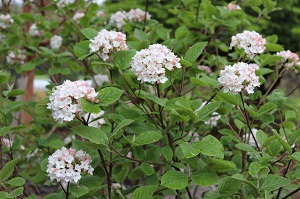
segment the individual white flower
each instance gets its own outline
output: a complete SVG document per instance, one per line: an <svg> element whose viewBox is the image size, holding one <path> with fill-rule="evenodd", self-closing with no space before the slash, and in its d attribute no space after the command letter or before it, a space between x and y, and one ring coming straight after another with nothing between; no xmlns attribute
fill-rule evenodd
<svg viewBox="0 0 300 199"><path fill-rule="evenodd" d="M120 32L112 31L114 30L108 31L105 29L101 30L95 38L90 40L91 43L89 45L90 52L97 52L103 61L112 61L112 53L115 52L128 49L128 47L126 43L126 35Z"/></svg>
<svg viewBox="0 0 300 199"><path fill-rule="evenodd" d="M222 84L224 88L224 92L232 91L233 94L237 94L243 90L247 91L249 94L254 92L253 89L260 86L259 79L258 75L256 77L255 70L259 67L255 64L249 64L242 62L238 62L232 66L230 65L225 66L225 69L220 71L220 76L217 80Z"/></svg>
<svg viewBox="0 0 300 199"><path fill-rule="evenodd" d="M56 0L54 1L60 9L61 8L62 8L70 4L75 3L76 0Z"/></svg>
<svg viewBox="0 0 300 199"><path fill-rule="evenodd" d="M33 37L39 37L43 36L43 31L38 29L36 23L35 23L31 25L29 29L29 35Z"/></svg>
<svg viewBox="0 0 300 199"><path fill-rule="evenodd" d="M229 3L228 5L224 7L226 9L230 11L241 10L241 7L238 5L233 3Z"/></svg>
<svg viewBox="0 0 300 199"><path fill-rule="evenodd" d="M105 124L106 123L104 119L100 117L104 114L104 112L102 109L100 112L96 114L90 113L85 114L84 119L85 117L86 122L87 120L89 121L88 126L91 126L97 128L101 128L103 124Z"/></svg>
<svg viewBox="0 0 300 199"><path fill-rule="evenodd" d="M131 70L139 77L136 79L142 82L157 83L164 83L169 79L165 75L166 69L172 71L174 70L174 66L181 69L181 64L179 63L180 59L170 50L166 46L159 44L154 44L149 46L149 48L140 51L136 53L136 55L132 58L131 65Z"/></svg>
<svg viewBox="0 0 300 199"><path fill-rule="evenodd" d="M61 44L62 46L62 41L63 41L62 37L57 35L54 35L50 40L50 45L52 49L56 49L60 48Z"/></svg>
<svg viewBox="0 0 300 199"><path fill-rule="evenodd" d="M205 124L212 127L217 126L217 121L221 118L221 114L220 116L217 112L213 112L211 116L208 120L204 122ZM196 112L200 111L207 103L207 101L203 101L202 105L194 112Z"/></svg>
<svg viewBox="0 0 300 199"><path fill-rule="evenodd" d="M240 49L244 49L245 53L252 59L255 55L255 54L259 54L264 52L266 48L264 45L266 44L266 41L261 35L254 31L248 31L246 30L242 33L240 33L234 36L232 36L230 45L230 49L235 46Z"/></svg>
<svg viewBox="0 0 300 199"><path fill-rule="evenodd" d="M289 50L285 51L277 52L276 55L279 56L283 57L283 59L279 61L284 65L285 68L289 70L290 69L295 69L295 66L300 65L299 61L299 57L296 53L290 52L292 51Z"/></svg>
<svg viewBox="0 0 300 199"><path fill-rule="evenodd" d="M98 94L93 87L89 87L88 82L79 80L80 81L71 82L70 80L66 80L63 84L55 87L53 92L49 98L49 102L46 107L51 110L53 118L60 123L71 121L73 120L75 116L81 114L82 112L81 106L79 100L80 98L84 98L92 102L99 102L96 98Z"/></svg>
<svg viewBox="0 0 300 199"><path fill-rule="evenodd" d="M49 177L51 181L56 180L57 182L61 182L63 184L72 183L76 183L80 180L82 172L91 174L92 175L94 169L92 168L90 164L92 160L91 159L91 158L87 153L82 151L83 150L77 151L81 154L78 157L76 150L71 148L69 149L64 148L66 147L62 147L62 148L55 151L48 159L48 163L46 172L47 172Z"/></svg>
<svg viewBox="0 0 300 199"><path fill-rule="evenodd" d="M7 63L12 64L24 64L27 57L26 56L23 51L19 50L17 52L13 51L12 51L8 54L6 58L7 62Z"/></svg>
<svg viewBox="0 0 300 199"><path fill-rule="evenodd" d="M111 15L109 22L109 24L115 27L119 30L122 30L122 26L126 23L125 20L127 20L127 15L125 11L119 11Z"/></svg>
<svg viewBox="0 0 300 199"><path fill-rule="evenodd" d="M0 17L0 27L4 29L6 29L11 26L11 25L14 21L12 17L11 18L10 14L1 14Z"/></svg>
<svg viewBox="0 0 300 199"><path fill-rule="evenodd" d="M105 75L99 74L97 75L95 75L94 78L95 84L100 87L106 82L110 82L109 81L108 75L104 74Z"/></svg>
<svg viewBox="0 0 300 199"><path fill-rule="evenodd" d="M145 18L146 15L146 20L150 20L151 19L151 15L149 13L142 10L138 8L136 9L132 9L128 12L126 13L127 17L128 20L134 22L143 22Z"/></svg>
<svg viewBox="0 0 300 199"><path fill-rule="evenodd" d="M79 13L75 13L72 19L76 22L79 23L81 18L85 16L85 13L81 12L77 12Z"/></svg>

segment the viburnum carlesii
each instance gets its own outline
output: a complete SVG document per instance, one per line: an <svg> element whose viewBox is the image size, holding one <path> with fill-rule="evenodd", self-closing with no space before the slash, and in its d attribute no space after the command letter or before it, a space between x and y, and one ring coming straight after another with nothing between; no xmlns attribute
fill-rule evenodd
<svg viewBox="0 0 300 199"><path fill-rule="evenodd" d="M136 79L142 82L157 83L157 84L164 83L169 79L165 75L166 69L172 71L174 70L174 66L181 69L181 64L179 63L180 59L170 50L166 46L159 44L154 44L145 49L144 49L136 53L136 55L132 58L131 65L131 70L139 77Z"/></svg>
<svg viewBox="0 0 300 199"><path fill-rule="evenodd" d="M62 123L65 121L72 121L76 115L80 115L82 112L81 106L79 100L80 98L84 98L91 102L98 102L97 98L96 98L98 94L95 89L89 86L87 82L82 80L74 81L66 80L63 84L55 87L49 99L49 103L47 104L47 108L51 110L53 118L60 123Z"/></svg>
<svg viewBox="0 0 300 199"><path fill-rule="evenodd" d="M134 22L143 22L145 18L146 15L146 20L150 20L151 19L151 15L149 13L142 10L138 8L136 9L132 9L128 12L126 13L127 17L128 20Z"/></svg>
<svg viewBox="0 0 300 199"><path fill-rule="evenodd" d="M65 7L66 6L75 2L77 0L57 0L55 1L58 7L61 8Z"/></svg>
<svg viewBox="0 0 300 199"><path fill-rule="evenodd" d="M90 42L89 46L90 52L98 52L98 54L103 61L112 61L112 53L115 52L123 50L128 50L128 47L126 43L126 35L120 32L112 31L114 30L108 31L106 29L102 29L94 39L90 39L91 44Z"/></svg>
<svg viewBox="0 0 300 199"><path fill-rule="evenodd" d="M81 150L77 151L76 150L71 148L69 149L62 147L62 148L55 151L48 159L48 163L46 172L47 172L49 177L51 181L55 180L58 182L62 183L62 185L66 185L68 183L76 183L80 180L82 172L91 174L92 175L94 170L90 164L92 160L90 156L85 152Z"/></svg>
<svg viewBox="0 0 300 199"><path fill-rule="evenodd" d="M94 78L95 84L100 87L106 82L110 82L109 81L108 75L103 74L105 75L99 74L97 75L95 75Z"/></svg>
<svg viewBox="0 0 300 199"><path fill-rule="evenodd" d="M221 114L220 116L217 112L213 112L211 117L206 121L204 122L205 124L210 126L212 127L217 126L217 121L221 118ZM200 108L199 108L194 112L196 112L202 109L207 103L207 101L203 101L203 102Z"/></svg>
<svg viewBox="0 0 300 199"><path fill-rule="evenodd" d="M243 90L247 91L249 94L254 92L253 89L260 86L259 79L258 75L256 77L255 70L259 67L255 64L249 64L242 62L238 62L232 66L230 65L225 66L225 69L220 71L220 76L217 80L222 84L224 88L224 92L232 91L233 94L237 94Z"/></svg>
<svg viewBox="0 0 300 199"><path fill-rule="evenodd" d="M26 56L24 52L20 50L16 51L18 52L12 51L8 54L6 58L7 62L7 63L12 64L24 64L27 57Z"/></svg>
<svg viewBox="0 0 300 199"><path fill-rule="evenodd" d="M283 57L282 61L281 59L280 62L285 65L283 66L287 69L293 69L296 67L294 66L300 65L299 58L299 56L295 53L294 53L289 50L285 51L277 52L276 55L279 56Z"/></svg>
<svg viewBox="0 0 300 199"><path fill-rule="evenodd" d="M37 37L39 37L43 35L43 31L38 29L37 25L35 23L31 25L28 32L30 36Z"/></svg>
<svg viewBox="0 0 300 199"><path fill-rule="evenodd" d="M199 65L198 68L200 70L207 73L207 74L211 74L212 72L211 68L208 66L203 65Z"/></svg>
<svg viewBox="0 0 300 199"><path fill-rule="evenodd" d="M228 5L224 7L226 9L230 11L241 10L241 7L238 5L233 3L229 3Z"/></svg>
<svg viewBox="0 0 300 199"><path fill-rule="evenodd" d="M125 11L119 11L111 15L109 22L109 24L115 27L119 30L122 30L122 27L126 22L123 20L127 19L127 15Z"/></svg>
<svg viewBox="0 0 300 199"><path fill-rule="evenodd" d="M85 16L85 13L81 12L77 12L79 13L75 13L72 19L76 22L79 23L81 18Z"/></svg>
<svg viewBox="0 0 300 199"><path fill-rule="evenodd" d="M91 126L97 128L101 128L103 124L105 124L106 123L104 119L100 117L104 114L104 111L102 110L97 114L89 113L85 114L84 118L89 121L88 126Z"/></svg>
<svg viewBox="0 0 300 199"><path fill-rule="evenodd" d="M12 18L9 14L1 14L0 17L0 27L4 29L5 29L11 26L11 25L14 21Z"/></svg>
<svg viewBox="0 0 300 199"><path fill-rule="evenodd" d="M250 57L251 60L255 55L256 54L262 53L264 52L266 48L264 45L266 44L266 40L258 33L254 31L249 31L245 30L243 33L239 33L231 38L230 49L235 46L240 49L244 49L245 53Z"/></svg>
<svg viewBox="0 0 300 199"><path fill-rule="evenodd" d="M62 37L57 35L54 35L50 40L50 45L52 49L56 49L60 48L61 44L62 46L62 41L63 41Z"/></svg>

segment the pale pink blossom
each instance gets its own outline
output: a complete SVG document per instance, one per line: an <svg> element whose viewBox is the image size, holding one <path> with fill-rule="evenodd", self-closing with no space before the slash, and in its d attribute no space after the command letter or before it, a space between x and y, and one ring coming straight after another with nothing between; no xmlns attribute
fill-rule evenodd
<svg viewBox="0 0 300 199"><path fill-rule="evenodd" d="M8 54L6 58L7 62L7 63L12 64L24 64L26 60L26 58L27 58L25 54L22 50L18 50L16 53L16 51L12 51Z"/></svg>
<svg viewBox="0 0 300 199"><path fill-rule="evenodd" d="M10 14L1 14L0 17L0 27L4 29L6 29L11 26L11 25L14 21L12 17L11 18Z"/></svg>
<svg viewBox="0 0 300 199"><path fill-rule="evenodd" d="M39 37L43 36L44 33L43 30L39 30L36 24L37 23L35 23L31 25L28 32L30 36L35 37Z"/></svg>
<svg viewBox="0 0 300 199"><path fill-rule="evenodd" d="M211 68L208 66L202 65L200 65L198 66L199 70L200 70L207 73L207 74L211 74L212 72Z"/></svg>
<svg viewBox="0 0 300 199"><path fill-rule="evenodd" d="M230 11L241 10L241 7L238 5L233 3L229 3L228 5L224 7L226 9Z"/></svg>
<svg viewBox="0 0 300 199"><path fill-rule="evenodd" d="M132 9L128 12L126 13L127 17L128 20L134 22L143 22L145 18L146 15L146 20L150 20L151 19L151 15L149 13L142 10L138 8L136 9Z"/></svg>
<svg viewBox="0 0 300 199"><path fill-rule="evenodd" d="M62 43L63 40L61 36L55 35L50 39L50 45L52 49L57 49L61 47Z"/></svg>
<svg viewBox="0 0 300 199"><path fill-rule="evenodd" d="M139 77L136 79L142 82L157 83L164 83L169 79L165 75L166 69L170 71L174 71L174 66L181 69L181 64L179 63L180 59L170 50L166 46L159 44L154 44L149 46L149 48L140 51L136 53L136 55L132 58L131 65L131 70Z"/></svg>
<svg viewBox="0 0 300 199"><path fill-rule="evenodd" d="M85 13L81 12L77 12L79 13L75 13L72 19L76 22L79 23L81 18L85 16Z"/></svg>
<svg viewBox="0 0 300 199"><path fill-rule="evenodd" d="M230 49L235 46L240 49L244 49L245 53L250 57L251 60L255 55L255 54L259 54L264 52L266 48L264 45L266 44L266 41L261 35L254 31L249 31L245 30L243 33L239 33L231 38Z"/></svg>
<svg viewBox="0 0 300 199"><path fill-rule="evenodd" d="M109 25L116 27L118 30L122 30L122 26L127 23L124 21L127 20L127 15L125 11L119 11L111 15L109 22Z"/></svg>
<svg viewBox="0 0 300 199"><path fill-rule="evenodd" d="M258 75L256 77L255 70L259 67L255 64L249 64L242 62L238 62L232 66L230 65L225 66L225 69L220 71L220 76L217 80L222 84L224 88L224 92L232 91L233 94L236 94L244 90L249 94L254 92L254 88L260 86L259 79Z"/></svg>
<svg viewBox="0 0 300 199"><path fill-rule="evenodd" d="M283 57L282 61L281 59L280 61L286 69L293 69L296 67L294 66L300 65L299 58L299 56L295 53L294 53L289 50L285 51L277 52L276 55L279 56Z"/></svg>

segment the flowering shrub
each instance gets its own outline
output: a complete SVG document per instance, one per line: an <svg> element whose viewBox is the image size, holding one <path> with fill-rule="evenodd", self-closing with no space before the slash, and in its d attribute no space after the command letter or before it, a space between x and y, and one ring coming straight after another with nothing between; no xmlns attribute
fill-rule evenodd
<svg viewBox="0 0 300 199"><path fill-rule="evenodd" d="M1 33L0 76L1 93L0 100L0 166L1 198L71 198L130 198L134 199L149 198L203 198L207 199L228 198L289 198L299 192L299 145L300 141L299 118L299 84L297 80L300 67L298 52L278 44L278 36L261 30L270 21L269 14L281 12L274 0L237 1L229 4L225 1L128 1L72 0L38 1L24 1L23 10L15 12L15 1L2 1L0 24ZM37 91L34 96L31 89L35 79L45 79L46 85L43 91Z"/></svg>

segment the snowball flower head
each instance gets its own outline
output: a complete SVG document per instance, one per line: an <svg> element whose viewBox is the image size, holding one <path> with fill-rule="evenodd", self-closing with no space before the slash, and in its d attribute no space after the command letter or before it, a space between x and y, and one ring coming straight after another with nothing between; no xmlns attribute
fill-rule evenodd
<svg viewBox="0 0 300 199"><path fill-rule="evenodd" d="M72 82L70 80L66 80L63 84L55 87L52 94L49 98L49 102L46 107L51 110L53 118L60 123L62 123L65 121L72 121L76 115L82 114L82 111L79 99L84 98L89 101L98 103L97 97L98 94L95 89L89 86L88 82L80 80Z"/></svg>
<svg viewBox="0 0 300 199"><path fill-rule="evenodd" d="M228 5L224 7L226 9L230 11L241 10L241 7L238 5L233 3L229 3Z"/></svg>
<svg viewBox="0 0 300 199"><path fill-rule="evenodd" d="M245 30L243 33L239 33L231 38L230 49L235 46L240 49L244 49L245 53L250 57L251 60L255 55L256 54L262 53L265 51L266 47L264 46L266 43L266 41L261 35L254 31L249 31Z"/></svg>
<svg viewBox="0 0 300 199"><path fill-rule="evenodd" d="M106 123L104 119L103 118L99 118L104 114L104 112L102 109L98 114L88 113L84 115L86 116L84 116L86 121L89 121L88 126L94 127L97 128L101 128L103 124L105 124Z"/></svg>
<svg viewBox="0 0 300 199"><path fill-rule="evenodd" d="M20 50L16 51L18 52L11 51L7 56L6 59L9 64L24 64L27 57L26 56L24 52Z"/></svg>
<svg viewBox="0 0 300 199"><path fill-rule="evenodd" d="M182 68L179 62L180 60L174 53L165 46L160 44L154 44L149 46L149 48L140 51L136 53L136 55L132 58L131 65L131 69L138 77L137 79L143 82L158 83L164 83L169 79L165 75L166 69L172 71L174 70L174 66L178 68Z"/></svg>
<svg viewBox="0 0 300 199"><path fill-rule="evenodd" d="M122 26L126 23L125 20L127 19L127 15L125 11L119 11L111 15L109 22L109 24L115 27L119 30L122 30Z"/></svg>
<svg viewBox="0 0 300 199"><path fill-rule="evenodd" d="M300 65L299 58L299 56L295 53L294 53L289 50L288 50L286 51L277 52L276 55L279 56L283 57L282 61L281 59L280 62L285 65L283 66L286 67L288 69L293 69L296 67L294 66Z"/></svg>
<svg viewBox="0 0 300 199"><path fill-rule="evenodd" d="M33 37L38 37L43 36L43 31L38 29L36 24L35 23L31 25L29 29L29 35Z"/></svg>
<svg viewBox="0 0 300 199"><path fill-rule="evenodd" d="M50 45L52 49L56 49L60 48L61 44L62 46L62 41L63 41L62 37L57 35L54 35L50 40Z"/></svg>
<svg viewBox="0 0 300 199"><path fill-rule="evenodd" d="M236 94L244 90L249 94L254 92L254 88L260 86L259 79L258 75L257 77L254 71L258 69L258 66L255 64L249 64L242 62L238 62L232 66L228 65L224 68L226 69L220 71L220 76L217 80L222 84L224 88L224 92L232 91L233 94Z"/></svg>
<svg viewBox="0 0 300 199"><path fill-rule="evenodd" d="M49 177L51 181L56 180L57 182L61 182L64 186L68 183L76 183L80 180L82 172L91 174L92 175L94 170L91 166L90 164L92 160L90 156L85 152L81 150L77 151L76 150L71 148L69 149L62 147L62 148L55 151L48 159L48 163L46 172L47 172Z"/></svg>
<svg viewBox="0 0 300 199"><path fill-rule="evenodd" d="M65 7L66 6L75 2L77 0L57 0L55 1L58 7L61 8Z"/></svg>
<svg viewBox="0 0 300 199"><path fill-rule="evenodd" d="M1 14L0 17L0 27L4 29L5 29L11 26L11 25L14 21L12 18L9 14Z"/></svg>
<svg viewBox="0 0 300 199"><path fill-rule="evenodd" d="M151 19L151 15L149 13L142 10L138 8L136 9L132 9L128 12L127 12L126 16L127 14L127 18L129 21L136 22L143 22L145 18L146 15L146 20L150 20Z"/></svg>
<svg viewBox="0 0 300 199"><path fill-rule="evenodd" d="M95 38L90 40L91 43L89 44L90 52L98 52L100 57L104 61L111 61L112 59L112 53L118 51L125 50L129 49L126 43L126 35L120 32L112 31L108 31L104 29L105 30L101 30Z"/></svg>

